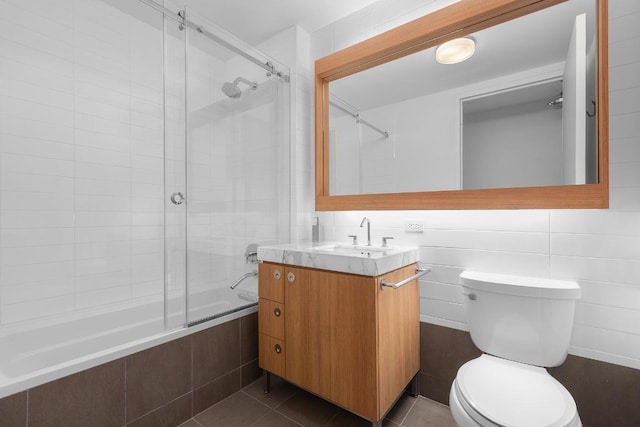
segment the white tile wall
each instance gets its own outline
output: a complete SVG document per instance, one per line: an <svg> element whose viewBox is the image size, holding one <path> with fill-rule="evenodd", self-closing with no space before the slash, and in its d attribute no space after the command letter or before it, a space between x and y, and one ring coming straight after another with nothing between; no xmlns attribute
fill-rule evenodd
<svg viewBox="0 0 640 427"><path fill-rule="evenodd" d="M640 2L633 0L613 0L609 2L610 56L610 121L611 187L610 210L473 211L357 212L321 213L323 238L345 240L348 234L364 235L358 221L365 215L371 217L373 240L378 241L382 235L396 236L394 243L418 245L422 261L434 270L421 284L421 316L423 321L460 329L467 329L459 294L458 275L464 268L578 280L584 293L577 305L570 353L640 369L640 218L640 70L640 31ZM419 16L442 4L437 2L382 0L365 9L311 34L311 60L316 59L348 45ZM409 220L424 221L425 231L420 234L405 233L403 226ZM307 194L314 194L311 175L299 183ZM311 140L299 142L296 149L306 151L312 145L313 135L309 132ZM306 171L313 153L305 151L308 158L298 170ZM311 80L305 80L306 90L312 91Z"/></svg>
<svg viewBox="0 0 640 427"><path fill-rule="evenodd" d="M0 327L9 328L21 322L35 323L52 315L68 315L132 301L143 295L162 296L164 260L162 240L163 192L163 88L162 84L163 30L161 16L136 2L88 0L64 0L53 3L43 0L1 0L0 5L0 161Z"/></svg>

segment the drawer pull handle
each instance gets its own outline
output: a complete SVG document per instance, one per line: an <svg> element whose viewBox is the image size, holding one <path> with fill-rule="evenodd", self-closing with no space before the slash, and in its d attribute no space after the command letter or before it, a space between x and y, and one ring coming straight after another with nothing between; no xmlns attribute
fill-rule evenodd
<svg viewBox="0 0 640 427"><path fill-rule="evenodd" d="M275 280L279 280L281 277L281 272L279 270L275 270L273 273L273 276Z"/></svg>
<svg viewBox="0 0 640 427"><path fill-rule="evenodd" d="M280 308L276 307L274 310L274 314L277 318L278 317L281 315L281 311Z"/></svg>
<svg viewBox="0 0 640 427"><path fill-rule="evenodd" d="M278 344L276 344L274 348L275 348L275 352L278 354L280 354L282 351L282 349L280 345Z"/></svg>
<svg viewBox="0 0 640 427"><path fill-rule="evenodd" d="M287 276L287 278L290 283L294 283L295 281L295 274L293 272L289 272Z"/></svg>

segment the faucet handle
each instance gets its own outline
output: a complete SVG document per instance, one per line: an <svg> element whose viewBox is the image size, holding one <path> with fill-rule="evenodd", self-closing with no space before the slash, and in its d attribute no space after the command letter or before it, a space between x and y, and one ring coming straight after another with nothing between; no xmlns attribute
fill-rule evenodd
<svg viewBox="0 0 640 427"><path fill-rule="evenodd" d="M352 243L353 245L357 245L357 235L348 235L348 237L352 238Z"/></svg>
<svg viewBox="0 0 640 427"><path fill-rule="evenodd" d="M384 237L382 237L382 247L386 247L388 246L387 241L390 239L394 239L394 237L386 236Z"/></svg>

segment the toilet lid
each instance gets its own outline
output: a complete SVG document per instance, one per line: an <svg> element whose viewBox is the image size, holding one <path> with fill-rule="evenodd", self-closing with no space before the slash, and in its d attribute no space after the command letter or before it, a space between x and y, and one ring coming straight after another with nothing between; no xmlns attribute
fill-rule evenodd
<svg viewBox="0 0 640 427"><path fill-rule="evenodd" d="M507 427L547 426L562 427L569 425L576 416L576 405L568 391L543 368L532 366L487 355L482 356L466 363L459 369L456 379L461 396L474 411L495 424Z"/></svg>

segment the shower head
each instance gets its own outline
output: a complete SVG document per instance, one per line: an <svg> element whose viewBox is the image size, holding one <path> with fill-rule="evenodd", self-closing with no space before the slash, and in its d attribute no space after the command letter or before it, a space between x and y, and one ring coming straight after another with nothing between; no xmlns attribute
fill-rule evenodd
<svg viewBox="0 0 640 427"><path fill-rule="evenodd" d="M241 77L237 77L233 83L229 82L225 82L222 87L222 90L224 94L231 98L239 98L242 92L238 86L240 82L244 83L251 87L252 90L256 90L258 86L257 82L253 82Z"/></svg>

